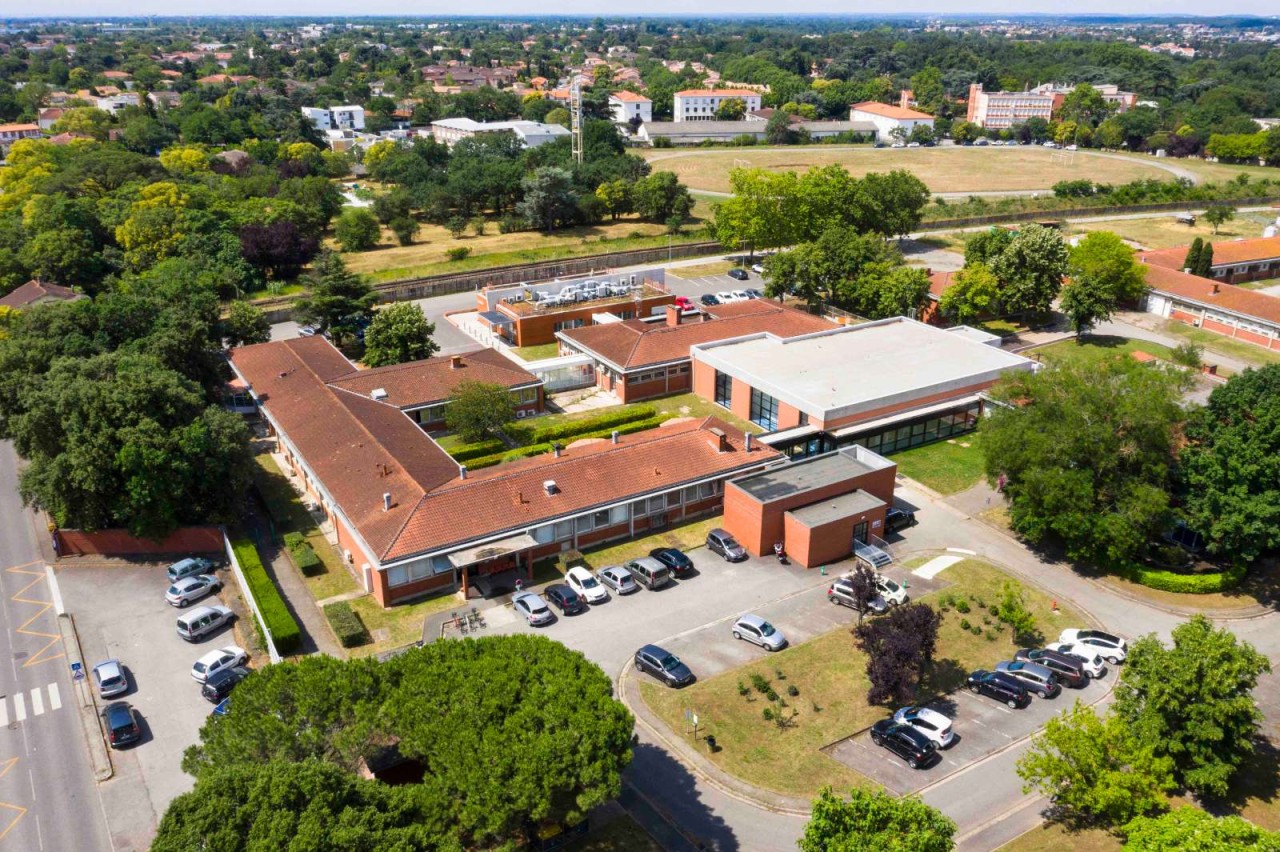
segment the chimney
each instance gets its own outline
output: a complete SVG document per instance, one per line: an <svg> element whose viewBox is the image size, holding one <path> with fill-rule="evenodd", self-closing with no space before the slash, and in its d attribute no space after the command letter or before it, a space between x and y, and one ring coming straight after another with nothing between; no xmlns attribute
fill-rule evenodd
<svg viewBox="0 0 1280 852"><path fill-rule="evenodd" d="M753 447L753 434L747 431L744 435L744 448L747 453L751 452Z"/></svg>
<svg viewBox="0 0 1280 852"><path fill-rule="evenodd" d="M450 367L454 370L461 369L463 366L463 355L452 355L450 358Z"/></svg>
<svg viewBox="0 0 1280 852"><path fill-rule="evenodd" d="M552 496L556 494L558 489L555 480L547 480L543 482L544 490L547 496Z"/></svg>
<svg viewBox="0 0 1280 852"><path fill-rule="evenodd" d="M558 443L553 443L552 447L555 458L561 458L562 446Z"/></svg>
<svg viewBox="0 0 1280 852"><path fill-rule="evenodd" d="M468 470L467 465L463 464L459 466L459 475L460 479L467 480Z"/></svg>
<svg viewBox="0 0 1280 852"><path fill-rule="evenodd" d="M726 435L724 431L718 428L713 428L709 430L711 437L711 445L715 448L717 452L727 452L729 449L729 443Z"/></svg>
<svg viewBox="0 0 1280 852"><path fill-rule="evenodd" d="M619 443L619 438L620 434L618 430L613 430L611 434L611 442L615 445Z"/></svg>
<svg viewBox="0 0 1280 852"><path fill-rule="evenodd" d="M1220 293L1220 285L1218 282L1214 282L1212 286L1212 294L1216 295Z"/></svg>
<svg viewBox="0 0 1280 852"><path fill-rule="evenodd" d="M679 307L675 305L667 305L665 309L665 325L669 327L679 326L681 323L681 311Z"/></svg>
<svg viewBox="0 0 1280 852"><path fill-rule="evenodd" d="M390 510L392 506L392 495L389 491L383 494L383 498L384 512Z"/></svg>

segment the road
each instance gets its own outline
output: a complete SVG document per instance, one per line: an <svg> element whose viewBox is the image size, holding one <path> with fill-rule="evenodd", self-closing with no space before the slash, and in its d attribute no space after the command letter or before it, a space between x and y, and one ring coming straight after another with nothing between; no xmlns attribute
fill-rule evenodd
<svg viewBox="0 0 1280 852"><path fill-rule="evenodd" d="M0 651L10 668L3 673L0 702L0 849L17 851L112 850L101 803L90 766L84 736L77 716L70 677L57 627L43 561L28 512L22 507L17 491L17 460L10 442L0 443L0 569Z"/></svg>

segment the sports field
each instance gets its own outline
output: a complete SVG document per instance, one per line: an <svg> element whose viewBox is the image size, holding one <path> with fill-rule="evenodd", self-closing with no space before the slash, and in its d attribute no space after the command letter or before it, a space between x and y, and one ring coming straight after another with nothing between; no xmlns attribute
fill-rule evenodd
<svg viewBox="0 0 1280 852"><path fill-rule="evenodd" d="M901 168L911 170L935 193L1047 191L1057 181L1086 178L1102 183L1118 184L1145 178L1169 179L1179 175L1199 174L1176 161L1110 156L1089 151L1067 152L1029 146L1007 147L945 147L904 149L817 145L786 147L751 147L720 149L648 149L642 153L657 171L673 171L690 189L721 193L729 191L729 172L735 167L756 167L776 171L805 171L812 166L842 164L855 176Z"/></svg>

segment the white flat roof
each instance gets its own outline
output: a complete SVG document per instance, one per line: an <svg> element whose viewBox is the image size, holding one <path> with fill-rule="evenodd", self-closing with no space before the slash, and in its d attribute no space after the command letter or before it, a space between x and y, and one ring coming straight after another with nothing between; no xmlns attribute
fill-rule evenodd
<svg viewBox="0 0 1280 852"><path fill-rule="evenodd" d="M917 400L994 381L1009 370L1034 371L1038 366L1031 360L961 335L901 317L783 339L767 333L694 346L692 357L824 422L895 405L908 405Z"/></svg>

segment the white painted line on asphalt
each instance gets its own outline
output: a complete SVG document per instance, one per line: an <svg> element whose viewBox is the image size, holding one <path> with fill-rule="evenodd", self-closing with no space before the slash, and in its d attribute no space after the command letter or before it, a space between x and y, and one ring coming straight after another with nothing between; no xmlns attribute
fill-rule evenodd
<svg viewBox="0 0 1280 852"><path fill-rule="evenodd" d="M51 565L45 564L45 570L55 612L59 616L65 615L66 612L58 583Z"/></svg>
<svg viewBox="0 0 1280 852"><path fill-rule="evenodd" d="M38 689L33 689L31 692L32 714L35 716L43 715L45 711L43 697L43 693Z"/></svg>
<svg viewBox="0 0 1280 852"><path fill-rule="evenodd" d="M50 707L53 710L60 709L62 705L59 688L57 683L50 683L48 687Z"/></svg>
<svg viewBox="0 0 1280 852"><path fill-rule="evenodd" d="M26 711L23 693L19 692L13 696L14 700L15 709L14 713L15 721L21 722L26 719Z"/></svg>

